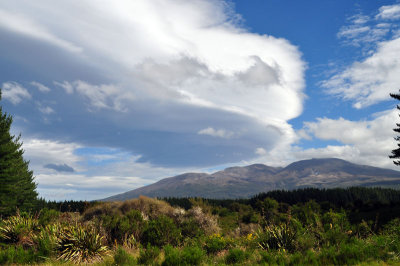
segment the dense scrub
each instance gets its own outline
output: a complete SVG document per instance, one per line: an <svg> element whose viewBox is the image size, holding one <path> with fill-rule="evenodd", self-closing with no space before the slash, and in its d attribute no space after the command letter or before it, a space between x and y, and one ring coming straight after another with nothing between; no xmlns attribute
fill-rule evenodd
<svg viewBox="0 0 400 266"><path fill-rule="evenodd" d="M123 202L91 203L75 204L82 207L79 212L63 211L45 208L34 215L23 213L3 218L0 222L0 264L61 263L66 261L72 263L95 263L99 265L200 265L216 264L307 265L377 263L400 263L400 212L397 211L400 192L395 190L381 189L350 188L329 190L307 189L292 191L278 191L262 194L247 200L168 199L164 201L143 197Z"/></svg>

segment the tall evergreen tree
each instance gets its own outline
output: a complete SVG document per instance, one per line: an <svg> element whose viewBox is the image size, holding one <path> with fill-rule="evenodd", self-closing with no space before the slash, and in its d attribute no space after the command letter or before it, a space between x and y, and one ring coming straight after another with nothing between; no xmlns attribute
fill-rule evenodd
<svg viewBox="0 0 400 266"><path fill-rule="evenodd" d="M397 145L399 147L396 149L392 150L392 154L388 157L392 159L396 159L400 158L400 136L396 136L398 137L395 137L395 140L399 142ZM400 100L400 94L390 94L391 97L395 99ZM397 126L398 127L393 129L395 132L400 133L400 123L396 123ZM395 160L393 161L395 165L400 165L400 160ZM397 109L400 110L400 106L398 105L397 104Z"/></svg>
<svg viewBox="0 0 400 266"><path fill-rule="evenodd" d="M15 213L17 209L24 211L28 211L34 207L37 199L36 184L34 181L33 172L28 169L29 162L23 159L23 155L22 142L20 142L20 135L16 137L10 134L10 130L13 119L11 115L4 113L0 105L0 216L6 216ZM0 101L1 99L1 89L0 91Z"/></svg>

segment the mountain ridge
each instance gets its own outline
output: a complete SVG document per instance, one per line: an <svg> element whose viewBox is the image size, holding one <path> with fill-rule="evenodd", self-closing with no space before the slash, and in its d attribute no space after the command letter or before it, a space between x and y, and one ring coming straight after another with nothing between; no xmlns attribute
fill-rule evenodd
<svg viewBox="0 0 400 266"><path fill-rule="evenodd" d="M311 187L324 188L358 186L387 186L400 185L400 171L364 165L355 164L341 159L333 158L323 158L319 159L311 159L294 162L285 167L273 167L259 163L241 167L237 166L224 169L211 174L203 173L186 173L175 176L162 179L152 184L103 199L103 201L108 201L123 200L135 198L141 195L152 197L192 197L215 198L247 198L259 193L273 190L282 189L288 190L298 188Z"/></svg>

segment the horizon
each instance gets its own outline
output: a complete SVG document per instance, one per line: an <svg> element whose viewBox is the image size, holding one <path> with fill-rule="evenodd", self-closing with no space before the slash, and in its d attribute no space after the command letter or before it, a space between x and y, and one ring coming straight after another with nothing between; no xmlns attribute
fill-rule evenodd
<svg viewBox="0 0 400 266"><path fill-rule="evenodd" d="M93 200L108 197L154 183L164 178L195 171L208 173L234 166L242 166L259 163L271 166L286 166L293 162L311 158L337 158L358 164L398 170L389 155L397 146L393 129L399 121L397 103L388 94L400 91L400 0L368 1L352 0L295 2L286 0L250 1L210 0L189 2L176 0L101 2L85 0L78 5L62 0L55 5L51 0L21 1L4 0L0 5L0 31L2 43L0 50L0 84L3 110L13 116L12 134L21 136L25 158L34 174L39 196L49 200Z"/></svg>

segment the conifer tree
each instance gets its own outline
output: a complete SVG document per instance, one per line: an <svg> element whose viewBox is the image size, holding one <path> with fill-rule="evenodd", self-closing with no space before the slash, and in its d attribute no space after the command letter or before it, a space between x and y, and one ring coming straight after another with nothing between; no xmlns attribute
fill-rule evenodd
<svg viewBox="0 0 400 266"><path fill-rule="evenodd" d="M34 181L33 172L28 169L29 162L24 160L23 157L24 150L21 148L20 135L17 137L11 135L10 130L13 119L11 115L3 113L2 106L0 106L0 216L7 216L15 213L17 209L24 211L28 211L34 207L37 199L36 184ZM0 101L1 99L1 89L0 91Z"/></svg>
<svg viewBox="0 0 400 266"><path fill-rule="evenodd" d="M395 140L399 142L397 145L399 147L396 149L392 150L392 154L388 157L392 159L396 159L400 158L400 136L396 136L398 137L395 137ZM397 127L392 130L400 134L400 123L396 123ZM390 94L391 97L395 99L400 100L400 94ZM395 160L393 161L395 165L400 165L400 160ZM400 110L400 106L398 105L397 104L397 109Z"/></svg>

